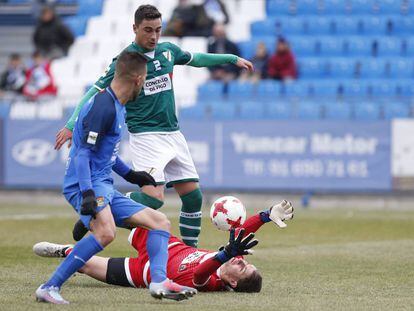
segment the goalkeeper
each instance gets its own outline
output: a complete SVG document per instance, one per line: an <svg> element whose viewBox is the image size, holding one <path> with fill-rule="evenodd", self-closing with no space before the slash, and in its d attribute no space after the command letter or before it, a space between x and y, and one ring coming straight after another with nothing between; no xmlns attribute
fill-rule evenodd
<svg viewBox="0 0 414 311"><path fill-rule="evenodd" d="M184 244L179 238L171 236L168 245L169 256L167 266L167 276L173 281L186 286L194 287L201 291L221 291L232 290L240 292L260 292L262 284L262 278L257 268L245 260L242 256L249 254L258 241L253 239L254 233L264 224L272 221L282 228L287 227L283 221L293 218L293 208L291 202L283 201L267 210L248 218L241 228L237 229L237 237L233 229L230 233L230 239L228 244L218 252L191 247ZM138 252L138 258L107 258L94 256L78 271L105 283L116 285L143 288L147 287L151 280L147 250L145 241L148 233L147 229L137 228L131 231L129 242ZM35 254L44 257L66 257L73 248L69 245L62 245L45 242L40 242L33 247Z"/></svg>
<svg viewBox="0 0 414 311"><path fill-rule="evenodd" d="M142 52L148 59L146 80L142 91L135 99L127 103L126 107L127 113L126 120L129 132L130 151L134 170L148 172L154 177L157 186L147 185L141 188L141 192L135 191L130 194L130 199L157 210L164 204L164 186L173 187L181 198L182 204L179 222L181 237L184 243L191 246L197 246L198 238L201 228L201 218L202 194L198 185L199 177L196 170L185 139L180 130L177 119L172 78L174 65L187 65L195 67L206 67L230 63L244 69L253 70L253 66L249 61L231 54L218 54L192 53L182 50L177 46L169 42L157 43L160 37L162 21L160 12L153 5L142 5L136 10L133 28L135 35L135 41L124 50L131 52ZM75 121L83 104L95 94L104 89L110 84L114 76L114 69L118 58L115 57L104 76L99 79L83 98L67 124L57 135L55 148L59 149L66 141L71 139L73 127ZM75 227L75 237L80 238L87 232L79 221Z"/></svg>

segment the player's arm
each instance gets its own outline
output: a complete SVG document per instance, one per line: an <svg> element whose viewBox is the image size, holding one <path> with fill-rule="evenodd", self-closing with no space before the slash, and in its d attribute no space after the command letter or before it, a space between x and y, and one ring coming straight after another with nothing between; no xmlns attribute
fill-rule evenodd
<svg viewBox="0 0 414 311"><path fill-rule="evenodd" d="M157 185L153 177L148 173L144 171L135 171L122 161L120 157L118 156L115 161L115 163L112 168L115 173L116 173L130 183L138 185L140 187L147 185L152 185L156 187Z"/></svg>
<svg viewBox="0 0 414 311"><path fill-rule="evenodd" d="M270 207L268 210L262 211L255 215L248 218L240 228L244 228L246 233L253 233L257 231L262 225L269 222L273 222L281 228L285 228L287 225L283 221L292 219L294 215L294 210L291 202L284 200L283 201Z"/></svg>
<svg viewBox="0 0 414 311"><path fill-rule="evenodd" d="M258 241L254 239L254 233L250 233L245 236L245 230L243 229L239 230L236 238L235 229L230 229L230 236L228 244L213 257L208 259L198 266L194 274L193 281L194 286L199 287L205 287L209 280L211 275L223 264L228 261L232 258L238 256L249 255L252 251L251 249L258 244Z"/></svg>
<svg viewBox="0 0 414 311"><path fill-rule="evenodd" d="M116 59L115 58L106 71L104 75L100 77L98 81L92 86L82 98L78 104L64 128L63 128L57 133L55 143L55 149L58 150L62 147L64 143L72 138L72 132L77 118L84 104L88 102L93 96L102 90L109 86L114 76L115 70ZM70 142L68 146L70 148Z"/></svg>
<svg viewBox="0 0 414 311"><path fill-rule="evenodd" d="M95 216L97 206L95 194L92 186L90 165L91 159L94 155L99 150L102 139L112 127L116 116L115 108L111 105L100 103L95 99L95 101L90 109L83 119L76 122L82 122L83 130L80 144L77 152L73 159L79 185L82 195L82 203L81 214Z"/></svg>

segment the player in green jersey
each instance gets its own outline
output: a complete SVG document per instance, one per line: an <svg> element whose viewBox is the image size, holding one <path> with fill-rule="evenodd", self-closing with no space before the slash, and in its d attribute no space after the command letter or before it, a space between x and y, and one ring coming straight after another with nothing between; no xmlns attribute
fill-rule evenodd
<svg viewBox="0 0 414 311"><path fill-rule="evenodd" d="M172 77L174 65L187 65L195 67L206 67L231 63L248 70L253 70L252 63L235 55L227 54L190 53L169 42L157 43L160 37L162 21L160 12L153 5L142 5L136 10L133 28L135 40L124 50L143 53L148 59L146 80L142 91L135 100L126 104L127 113L126 120L130 136L130 145L134 170L151 172L158 186L143 186L140 191L130 193L131 199L157 210L163 205L164 195L164 187L174 187L182 201L182 205L179 222L181 236L185 243L192 246L197 246L201 225L202 194L198 184L199 177L196 170L185 139L179 129L176 113ZM57 133L55 149L59 149L66 141L71 139L73 126L79 112L84 103L95 94L109 85L113 78L117 57L115 57L105 73L84 96L66 126Z"/></svg>

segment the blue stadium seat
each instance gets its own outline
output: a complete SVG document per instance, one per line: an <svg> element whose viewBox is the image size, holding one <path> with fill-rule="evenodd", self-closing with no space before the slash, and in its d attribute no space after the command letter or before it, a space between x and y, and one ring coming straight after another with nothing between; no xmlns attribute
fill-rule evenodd
<svg viewBox="0 0 414 311"><path fill-rule="evenodd" d="M410 107L407 105L403 103L394 102L390 102L384 105L384 119L401 118L406 118L410 117Z"/></svg>
<svg viewBox="0 0 414 311"><path fill-rule="evenodd" d="M386 67L386 61L382 59L378 58L379 59L371 58L367 58L365 59L361 59L359 60L360 66L359 77L362 78L374 78L381 79L386 77L385 71Z"/></svg>
<svg viewBox="0 0 414 311"><path fill-rule="evenodd" d="M318 102L299 102L296 108L296 117L302 120L316 120L321 118L321 104Z"/></svg>
<svg viewBox="0 0 414 311"><path fill-rule="evenodd" d="M378 16L360 16L360 21L362 25L363 34L368 35L383 35L387 34L387 30L388 30L387 26L388 20L386 17Z"/></svg>
<svg viewBox="0 0 414 311"><path fill-rule="evenodd" d="M69 27L75 37L80 36L85 34L88 17L82 16L72 16L68 17L65 17L63 21L65 25Z"/></svg>
<svg viewBox="0 0 414 311"><path fill-rule="evenodd" d="M267 3L267 13L272 16L273 15L282 15L289 14L293 13L293 9L294 9L290 0L268 0Z"/></svg>
<svg viewBox="0 0 414 311"><path fill-rule="evenodd" d="M412 16L405 16L397 15L391 18L391 19L393 27L393 34L398 35L411 35L413 34L414 24L414 17Z"/></svg>
<svg viewBox="0 0 414 311"><path fill-rule="evenodd" d="M309 92L311 96L324 98L331 97L336 97L338 94L339 84L337 81L333 80L328 81L324 80L315 80L311 82L310 83L309 88Z"/></svg>
<svg viewBox="0 0 414 311"><path fill-rule="evenodd" d="M352 114L352 110L350 105L346 103L335 103L337 102L325 105L325 117L326 119L335 120L347 120L351 118Z"/></svg>
<svg viewBox="0 0 414 311"><path fill-rule="evenodd" d="M260 100L264 100L273 99L279 97L281 93L281 83L276 81L270 80L263 80L258 84L256 92L256 97Z"/></svg>
<svg viewBox="0 0 414 311"><path fill-rule="evenodd" d="M368 85L366 81L360 80L350 80L346 81L342 81L341 83L344 97L363 97L368 95Z"/></svg>
<svg viewBox="0 0 414 311"><path fill-rule="evenodd" d="M377 41L378 46L377 51L377 56L381 57L386 56L401 56L402 52L402 43L400 39L396 38L381 37Z"/></svg>
<svg viewBox="0 0 414 311"><path fill-rule="evenodd" d="M400 58L398 59L394 59L390 60L390 66L389 64L390 71L389 73L391 78L404 78L408 79L410 78L414 78L414 63L413 59L407 58Z"/></svg>
<svg viewBox="0 0 414 311"><path fill-rule="evenodd" d="M350 0L349 3L350 3L350 7L352 14L372 14L374 11L375 0Z"/></svg>
<svg viewBox="0 0 414 311"><path fill-rule="evenodd" d="M223 95L223 83L218 81L209 81L199 86L198 91L198 101L207 101L217 99L222 99Z"/></svg>
<svg viewBox="0 0 414 311"><path fill-rule="evenodd" d="M281 17L275 18L276 30L277 35L283 35L281 36L292 35L299 35L304 34L305 31L304 22L302 18L294 17L287 17L285 16Z"/></svg>
<svg viewBox="0 0 414 311"><path fill-rule="evenodd" d="M240 42L237 44L241 54L241 56L247 59L251 59L254 56L256 47L254 45L251 41L243 41L245 42Z"/></svg>
<svg viewBox="0 0 414 311"><path fill-rule="evenodd" d="M79 5L77 14L83 16L93 16L100 15L102 12L103 4L103 0L78 0L78 5Z"/></svg>
<svg viewBox="0 0 414 311"><path fill-rule="evenodd" d="M291 107L290 103L286 102L278 102L276 103L268 103L266 109L266 117L272 119L287 119L291 118L292 114Z"/></svg>
<svg viewBox="0 0 414 311"><path fill-rule="evenodd" d="M414 54L414 37L410 37L412 38L407 38L403 41L403 45L402 54L405 56L412 57Z"/></svg>
<svg viewBox="0 0 414 311"><path fill-rule="evenodd" d="M321 78L326 76L326 62L323 60L319 58L303 58L298 60L298 64L299 76L302 78Z"/></svg>
<svg viewBox="0 0 414 311"><path fill-rule="evenodd" d="M412 80L410 79L408 80L396 80L397 88L396 86L397 95L400 96L406 97L410 97L414 96L414 84Z"/></svg>
<svg viewBox="0 0 414 311"><path fill-rule="evenodd" d="M378 9L378 13L385 15L385 14L389 15L390 14L399 14L401 13L401 9L402 1L400 0L382 0L377 2Z"/></svg>
<svg viewBox="0 0 414 311"><path fill-rule="evenodd" d="M359 102L354 105L354 109L355 119L360 120L378 120L380 117L380 106L371 102Z"/></svg>
<svg viewBox="0 0 414 311"><path fill-rule="evenodd" d="M8 117L10 109L10 107L11 103L7 101L3 100L0 100L0 119L4 118L4 119Z"/></svg>
<svg viewBox="0 0 414 311"><path fill-rule="evenodd" d="M346 2L342 0L327 0L323 1L323 8L322 10L324 14L342 14L347 13L347 11Z"/></svg>
<svg viewBox="0 0 414 311"><path fill-rule="evenodd" d="M295 1L296 5L296 14L310 15L314 15L319 13L320 11L320 3L319 1L311 0L297 0Z"/></svg>
<svg viewBox="0 0 414 311"><path fill-rule="evenodd" d="M257 21L252 23L251 26L251 34L253 37L258 36L275 36L277 33L277 25L275 20L273 19L267 19L269 20Z"/></svg>
<svg viewBox="0 0 414 311"><path fill-rule="evenodd" d="M366 38L362 37L349 37L345 39L346 53L349 56L372 56L372 41Z"/></svg>
<svg viewBox="0 0 414 311"><path fill-rule="evenodd" d="M300 81L296 81L289 83L284 86L284 95L287 97L305 97L309 95L309 87L307 83Z"/></svg>
<svg viewBox="0 0 414 311"><path fill-rule="evenodd" d="M342 38L339 38L327 36L325 37L321 37L317 40L316 47L316 53L322 56L342 56L344 53L344 42Z"/></svg>
<svg viewBox="0 0 414 311"><path fill-rule="evenodd" d="M263 103L255 101L256 102L243 102L240 106L240 112L239 117L242 119L263 119L264 117L264 107Z"/></svg>
<svg viewBox="0 0 414 311"><path fill-rule="evenodd" d="M328 61L329 65L329 76L335 78L342 78L349 79L354 77L355 75L355 62L353 59L347 58L333 58Z"/></svg>
<svg viewBox="0 0 414 311"><path fill-rule="evenodd" d="M307 37L309 36L292 36L287 38L295 55L300 56L314 56L315 54L315 40L312 38Z"/></svg>
<svg viewBox="0 0 414 311"><path fill-rule="evenodd" d="M248 100L254 97L254 84L248 82L230 81L228 85L228 98L231 100L236 99L244 99Z"/></svg>
<svg viewBox="0 0 414 311"><path fill-rule="evenodd" d="M362 26L360 20L354 17L350 16L334 16L331 18L332 20L334 34L335 33L339 35L358 35L362 30Z"/></svg>
<svg viewBox="0 0 414 311"><path fill-rule="evenodd" d="M369 82L371 92L371 96L379 98L384 97L392 97L396 95L396 82L393 80L377 80L377 79Z"/></svg>
<svg viewBox="0 0 414 311"><path fill-rule="evenodd" d="M182 119L200 119L205 118L206 114L205 110L205 106L200 104L196 104L195 106L187 108L184 108L179 111L179 118Z"/></svg>
<svg viewBox="0 0 414 311"><path fill-rule="evenodd" d="M307 34L314 35L327 35L332 33L332 21L330 18L326 17L318 17L320 16L314 17L307 17L305 20L305 29Z"/></svg>
<svg viewBox="0 0 414 311"><path fill-rule="evenodd" d="M236 114L236 106L230 103L225 102L221 102L215 104L211 106L211 116L213 119L222 120L234 119Z"/></svg>

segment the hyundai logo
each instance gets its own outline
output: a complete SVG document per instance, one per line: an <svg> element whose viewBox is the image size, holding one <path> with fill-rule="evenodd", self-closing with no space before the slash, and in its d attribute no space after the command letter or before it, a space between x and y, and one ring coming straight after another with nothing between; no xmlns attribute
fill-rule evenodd
<svg viewBox="0 0 414 311"><path fill-rule="evenodd" d="M16 144L12 149L12 155L15 160L21 164L25 166L34 167L42 166L46 165L50 163L55 159L56 155L52 144L45 140L39 139L30 139L28 140L24 140Z"/></svg>

